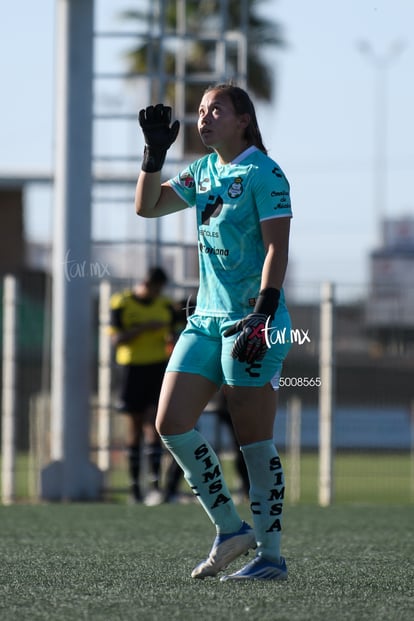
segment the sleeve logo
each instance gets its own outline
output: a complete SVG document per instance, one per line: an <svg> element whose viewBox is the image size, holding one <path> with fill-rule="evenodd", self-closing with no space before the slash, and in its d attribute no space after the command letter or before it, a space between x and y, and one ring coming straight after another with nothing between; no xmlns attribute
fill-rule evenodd
<svg viewBox="0 0 414 621"><path fill-rule="evenodd" d="M180 184L186 188L190 189L194 187L195 186L195 182L194 178L190 175L190 173L186 171L180 175Z"/></svg>

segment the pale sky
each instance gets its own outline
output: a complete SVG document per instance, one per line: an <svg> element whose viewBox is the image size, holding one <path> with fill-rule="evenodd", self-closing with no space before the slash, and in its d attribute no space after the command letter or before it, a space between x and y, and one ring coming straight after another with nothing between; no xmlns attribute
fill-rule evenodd
<svg viewBox="0 0 414 621"><path fill-rule="evenodd" d="M374 203L375 78L377 69L374 60L358 51L357 43L363 40L369 44L376 58L388 57L386 181L384 208L386 217L414 216L414 200L412 189L414 174L414 124L411 117L414 106L414 0L262 0L261 11L282 24L288 45L285 51L272 51L269 57L277 76L277 97L270 106L256 102L259 121L270 154L282 167L290 180L294 213L291 243L291 268L297 287L312 287L329 279L345 289L359 291L368 281L368 254L378 243L378 215ZM53 166L54 100L54 26L55 0L14 0L3 4L0 22L0 71L2 90L0 101L0 176L11 171L19 172L51 170ZM28 235L36 239L48 239L51 229L51 198L33 190L29 195ZM95 0L97 29L119 29L118 12L134 7L136 0ZM98 94L100 101L116 110L128 111L135 96L119 84L113 93L102 87ZM103 70L121 66L120 51L108 45L97 50L96 58ZM126 150L141 154L141 141L138 128L124 136ZM118 217L118 236L130 235L131 219ZM106 235L103 223L95 216L94 231ZM106 145L104 135L97 135L95 144ZM402 49L392 58L390 52L397 43Z"/></svg>

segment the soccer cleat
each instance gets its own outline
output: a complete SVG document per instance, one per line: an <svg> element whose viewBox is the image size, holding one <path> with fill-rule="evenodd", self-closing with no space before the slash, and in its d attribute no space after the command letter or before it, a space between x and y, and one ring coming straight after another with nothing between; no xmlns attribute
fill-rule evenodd
<svg viewBox="0 0 414 621"><path fill-rule="evenodd" d="M257 556L241 569L233 574L226 575L221 577L220 581L224 582L228 580L287 580L288 574L285 560L282 556L280 559L280 564L268 560L260 556Z"/></svg>
<svg viewBox="0 0 414 621"><path fill-rule="evenodd" d="M210 552L208 558L197 565L192 572L191 577L202 579L208 576L216 576L218 572L224 569L225 567L239 556L248 554L249 549L256 549L256 541L253 529L244 521L241 527L236 533L217 535Z"/></svg>
<svg viewBox="0 0 414 621"><path fill-rule="evenodd" d="M152 489L154 490L149 491L144 500L144 504L149 507L153 506L157 506L161 504L163 501L163 496L161 492L157 489Z"/></svg>

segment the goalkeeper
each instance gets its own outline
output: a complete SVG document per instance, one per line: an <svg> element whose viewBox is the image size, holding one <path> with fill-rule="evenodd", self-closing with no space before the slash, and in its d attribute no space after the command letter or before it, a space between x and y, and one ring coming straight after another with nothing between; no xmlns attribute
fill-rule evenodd
<svg viewBox="0 0 414 621"><path fill-rule="evenodd" d="M254 106L248 94L234 84L219 84L206 90L199 105L197 125L201 140L210 153L192 163L176 177L161 183L161 170L168 150L178 135L179 121L171 122L171 108L159 104L140 111L139 120L145 139L143 162L136 189L135 206L138 215L151 218L167 215L189 207L194 209L197 222L200 282L195 311L189 318L170 359L164 378L157 415L157 428L165 445L183 470L185 477L216 529L216 536L208 557L193 569L192 578L215 576L251 548L256 550L255 558L239 570L222 576L220 580L286 580L288 571L280 547L284 490L283 468L273 439L279 380L283 363L290 346L274 336L274 330L290 332L290 320L282 287L288 260L288 246L291 212L289 184L282 170L267 154L257 122ZM221 466L212 448L195 427L206 405L222 385L236 435L248 469L252 526L241 520L223 476Z"/></svg>

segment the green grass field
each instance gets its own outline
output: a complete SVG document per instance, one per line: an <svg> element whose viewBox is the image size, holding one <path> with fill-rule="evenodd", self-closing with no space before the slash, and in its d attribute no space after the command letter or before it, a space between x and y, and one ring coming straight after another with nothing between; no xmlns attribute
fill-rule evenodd
<svg viewBox="0 0 414 621"><path fill-rule="evenodd" d="M1 621L51 620L154 621L175 619L183 621L237 620L262 621L364 620L411 621L414 617L414 518L412 506L339 505L323 509L313 505L303 504L285 509L283 549L290 573L287 583L221 583L216 577L197 582L189 577L193 566L207 554L214 536L213 528L198 504L149 506L120 504L72 504L0 506L0 617ZM245 519L249 517L248 505L240 505L240 512ZM243 562L239 560L232 567L240 566Z"/></svg>
<svg viewBox="0 0 414 621"><path fill-rule="evenodd" d="M244 584L222 583L216 578L198 582L190 578L191 568L207 555L214 537L213 528L201 508L195 503L154 507L127 505L126 463L122 452L117 455L109 479L106 503L29 504L33 480L27 455L20 455L17 464L17 505L0 506L0 621L53 620L157 621L165 618L186 621L234 620L265 621L343 621L402 621L414 619L414 538L413 461L408 454L374 454L354 453L337 454L335 461L335 504L325 510L317 506L318 459L315 454L303 454L301 460L300 503L292 507L289 500L290 461L284 455L287 489L285 506L283 550L288 562L289 578L287 583L262 583ZM224 458L223 467L231 488L238 488L232 461ZM241 504L241 516L250 520L248 504ZM233 568L241 567L243 559L234 563Z"/></svg>

